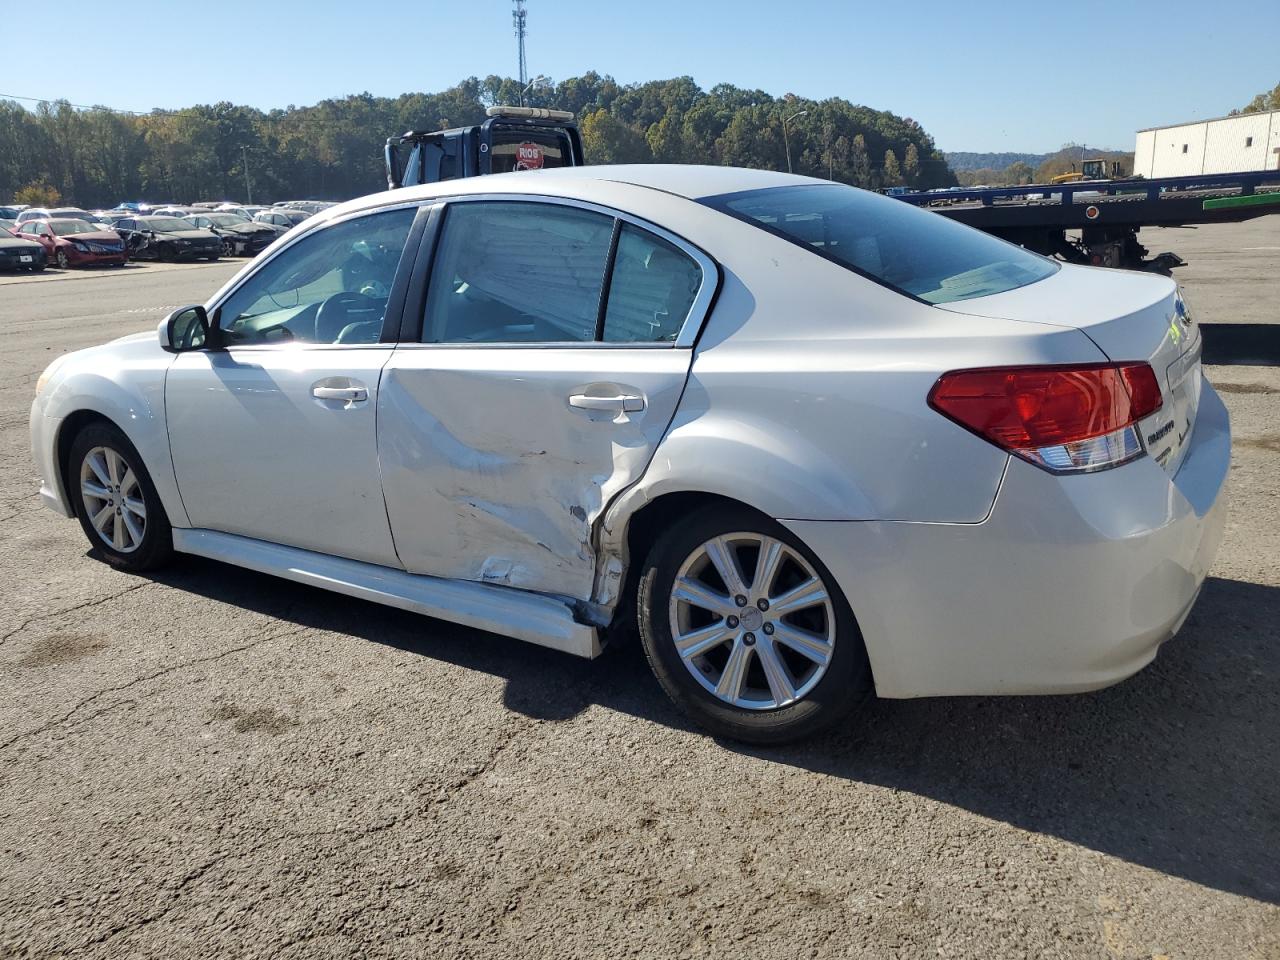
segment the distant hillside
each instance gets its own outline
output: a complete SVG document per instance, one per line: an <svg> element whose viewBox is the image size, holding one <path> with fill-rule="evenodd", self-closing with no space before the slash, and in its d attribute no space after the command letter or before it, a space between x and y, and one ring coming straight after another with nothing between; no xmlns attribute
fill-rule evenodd
<svg viewBox="0 0 1280 960"><path fill-rule="evenodd" d="M1047 183L1053 176L1078 170L1081 158L1120 161L1122 176L1132 172L1133 156L1131 152L1110 150L1075 144L1067 144L1057 151L1044 154L1035 154L1008 152L983 153L971 152L950 152L945 154L946 159L962 186Z"/></svg>
<svg viewBox="0 0 1280 960"><path fill-rule="evenodd" d="M1035 169L1049 154L1041 154L1006 152L985 153L973 152L945 152L944 156L951 169L956 172L984 169L1002 170L1014 163L1023 162Z"/></svg>

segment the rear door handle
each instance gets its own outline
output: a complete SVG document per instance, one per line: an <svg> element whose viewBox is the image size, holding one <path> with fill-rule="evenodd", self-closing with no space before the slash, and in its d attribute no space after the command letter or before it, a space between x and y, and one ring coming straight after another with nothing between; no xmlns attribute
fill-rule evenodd
<svg viewBox="0 0 1280 960"><path fill-rule="evenodd" d="M639 412L645 410L645 402L643 397L635 395L619 395L607 397L601 397L582 394L574 394L569 397L569 405L575 408L594 411L621 413Z"/></svg>
<svg viewBox="0 0 1280 960"><path fill-rule="evenodd" d="M362 402L368 400L368 391L366 387L360 386L343 387L323 386L314 386L311 393L315 398L323 400L336 400L348 402Z"/></svg>

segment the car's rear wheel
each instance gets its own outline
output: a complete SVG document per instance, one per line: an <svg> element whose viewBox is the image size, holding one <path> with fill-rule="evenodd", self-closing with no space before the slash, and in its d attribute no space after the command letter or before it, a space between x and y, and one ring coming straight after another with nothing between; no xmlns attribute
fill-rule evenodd
<svg viewBox="0 0 1280 960"><path fill-rule="evenodd" d="M137 451L119 429L107 423L93 423L81 430L72 443L67 465L66 478L82 528L93 546L108 563L118 568L139 571L162 565L172 556L172 535L169 521L150 477Z"/></svg>
<svg viewBox="0 0 1280 960"><path fill-rule="evenodd" d="M59 269L68 269L70 265L68 257L64 249L57 249L55 256L56 262Z"/></svg>
<svg viewBox="0 0 1280 960"><path fill-rule="evenodd" d="M871 688L870 670L856 620L830 575L815 555L784 527L747 509L715 508L675 525L657 540L642 568L637 599L637 619L647 658L666 692L692 719L716 735L759 744L781 743L812 735L842 720L865 699Z"/></svg>

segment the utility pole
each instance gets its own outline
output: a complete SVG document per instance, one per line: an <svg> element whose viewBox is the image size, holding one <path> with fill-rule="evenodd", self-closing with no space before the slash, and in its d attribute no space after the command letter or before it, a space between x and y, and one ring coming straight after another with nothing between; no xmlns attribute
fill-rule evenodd
<svg viewBox="0 0 1280 960"><path fill-rule="evenodd" d="M792 164L787 127L789 123L799 117L807 114L808 110L803 110L783 119L784 142L786 153L787 165L788 173L793 173Z"/></svg>
<svg viewBox="0 0 1280 960"><path fill-rule="evenodd" d="M513 12L512 17L516 36L518 40L518 51L519 63L518 80L521 87L525 87L528 82L527 73L525 47L526 25L527 13L525 6L526 0L513 0Z"/></svg>
<svg viewBox="0 0 1280 960"><path fill-rule="evenodd" d="M247 148L242 145L242 164L244 172L245 180L247 203L252 205L252 197L247 155Z"/></svg>

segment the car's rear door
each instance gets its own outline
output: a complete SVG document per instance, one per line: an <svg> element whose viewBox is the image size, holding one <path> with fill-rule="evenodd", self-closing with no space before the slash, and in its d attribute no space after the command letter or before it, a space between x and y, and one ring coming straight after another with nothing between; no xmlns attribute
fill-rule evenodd
<svg viewBox="0 0 1280 960"><path fill-rule="evenodd" d="M398 566L384 505L377 453L376 412L381 371L392 353L411 262L422 223L415 229L416 205L355 214L310 232L275 254L216 305L213 318L223 332L224 348L178 354L167 375L165 403L173 462L183 502L192 525L375 563Z"/></svg>
<svg viewBox="0 0 1280 960"><path fill-rule="evenodd" d="M719 281L715 265L705 254L666 231L602 208L569 201L475 197L455 199L437 211L420 261L432 263L418 315L384 370L379 400L379 449L387 507L399 557L410 572L489 582L584 599L590 596L595 572L591 541L592 525L613 496L641 476L674 414L691 366L692 345Z"/></svg>

